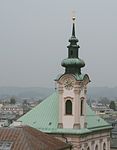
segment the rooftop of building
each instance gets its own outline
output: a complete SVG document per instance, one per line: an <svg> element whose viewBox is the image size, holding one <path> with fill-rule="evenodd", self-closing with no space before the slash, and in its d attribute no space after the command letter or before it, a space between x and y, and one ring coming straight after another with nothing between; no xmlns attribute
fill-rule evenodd
<svg viewBox="0 0 117 150"><path fill-rule="evenodd" d="M64 150L69 148L71 146L67 144L63 142L62 142L57 139L40 131L28 126L18 126L20 127L6 128L0 128L0 149L5 150L23 150Z"/></svg>
<svg viewBox="0 0 117 150"><path fill-rule="evenodd" d="M75 134L80 134L89 133L95 131L103 130L104 129L108 129L112 127L105 121L94 113L88 105L88 103L86 109L86 114L87 128L79 129L60 129L56 126L58 126L59 107L58 109L59 105L58 93L56 92L54 93L48 97L41 103L34 108L26 114L17 120L22 122L22 124L27 125L28 125L37 129L43 131L47 133L58 133Z"/></svg>

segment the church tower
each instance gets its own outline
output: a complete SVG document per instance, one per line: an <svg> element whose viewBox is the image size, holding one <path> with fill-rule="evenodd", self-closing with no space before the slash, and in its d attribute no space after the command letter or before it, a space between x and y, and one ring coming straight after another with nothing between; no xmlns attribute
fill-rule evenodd
<svg viewBox="0 0 117 150"><path fill-rule="evenodd" d="M90 81L89 77L85 73L85 75L81 73L81 68L85 66L85 64L83 60L79 58L79 50L80 46L76 43L78 43L78 40L75 35L75 17L73 17L72 20L73 20L72 35L70 39L69 40L70 44L67 46L68 50L68 58L64 59L61 64L65 69L65 73L60 76L56 79L57 85L58 88L57 88L59 96L59 119L58 128L73 128L78 129L85 128L87 127L86 116L86 101L87 85Z"/></svg>
<svg viewBox="0 0 117 150"><path fill-rule="evenodd" d="M86 99L87 91L87 86L90 81L89 76L86 74L82 74L81 68L82 69L85 65L85 64L83 60L79 58L79 50L80 46L78 44L78 39L76 38L75 31L75 19L73 16L73 21L72 34L69 40L68 51L68 57L62 61L61 65L65 68L65 72L56 79L57 87L56 91L51 95L49 96L42 102L30 111L20 118L19 117L18 121L22 122L22 125L28 125L32 127L42 131L46 133L51 134L57 138L71 145L71 149L78 150L110 150L110 131L112 128L110 125L101 118L94 113L91 109L86 102L87 98Z"/></svg>

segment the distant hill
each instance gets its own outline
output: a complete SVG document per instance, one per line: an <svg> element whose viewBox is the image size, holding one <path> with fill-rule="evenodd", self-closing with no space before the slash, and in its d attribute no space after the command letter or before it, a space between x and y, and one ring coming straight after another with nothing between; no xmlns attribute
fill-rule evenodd
<svg viewBox="0 0 117 150"><path fill-rule="evenodd" d="M88 96L95 97L96 98L97 96L97 98L101 97L105 97L115 99L117 99L117 87L112 88L106 87L89 87L88 90Z"/></svg>
<svg viewBox="0 0 117 150"><path fill-rule="evenodd" d="M14 96L22 98L31 98L38 97L42 99L46 98L48 96L54 92L54 89L52 88L35 87L34 87L0 87L0 98L2 98L6 96ZM112 88L106 87L88 87L88 97L96 98L103 97L113 98L117 98L117 87Z"/></svg>
<svg viewBox="0 0 117 150"><path fill-rule="evenodd" d="M55 90L51 88L36 87L0 87L0 98L2 98L6 96L15 96L21 98L30 98L39 97L41 99L45 98L49 95Z"/></svg>

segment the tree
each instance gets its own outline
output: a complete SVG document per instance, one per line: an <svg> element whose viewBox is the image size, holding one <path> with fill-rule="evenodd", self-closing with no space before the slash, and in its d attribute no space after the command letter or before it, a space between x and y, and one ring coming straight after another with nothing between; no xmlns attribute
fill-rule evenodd
<svg viewBox="0 0 117 150"><path fill-rule="evenodd" d="M111 101L109 107L111 109L116 110L116 106L114 101Z"/></svg>
<svg viewBox="0 0 117 150"><path fill-rule="evenodd" d="M10 104L15 104L16 103L16 99L13 97L11 97L10 102Z"/></svg>

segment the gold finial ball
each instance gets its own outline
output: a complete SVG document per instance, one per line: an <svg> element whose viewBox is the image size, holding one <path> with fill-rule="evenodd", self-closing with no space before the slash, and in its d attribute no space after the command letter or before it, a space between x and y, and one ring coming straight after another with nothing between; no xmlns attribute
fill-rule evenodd
<svg viewBox="0 0 117 150"><path fill-rule="evenodd" d="M76 19L75 15L75 11L72 11L72 20L74 23Z"/></svg>
<svg viewBox="0 0 117 150"><path fill-rule="evenodd" d="M72 18L72 19L74 22L76 18L75 17L74 15Z"/></svg>

